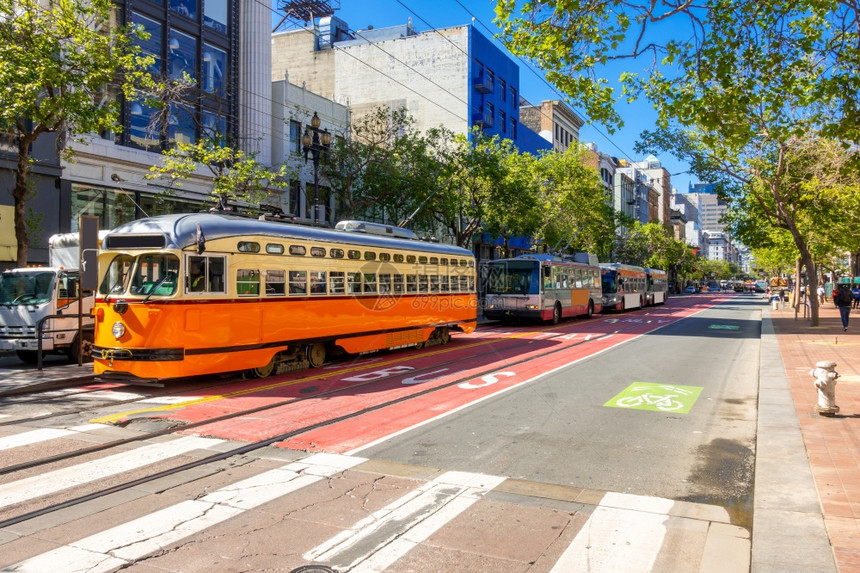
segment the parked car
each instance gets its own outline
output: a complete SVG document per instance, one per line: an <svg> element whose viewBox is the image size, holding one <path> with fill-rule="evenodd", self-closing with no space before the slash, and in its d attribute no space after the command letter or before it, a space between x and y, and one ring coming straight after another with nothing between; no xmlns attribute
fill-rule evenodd
<svg viewBox="0 0 860 573"><path fill-rule="evenodd" d="M699 292L698 288L694 285L690 285L685 288L685 293L692 294Z"/></svg>

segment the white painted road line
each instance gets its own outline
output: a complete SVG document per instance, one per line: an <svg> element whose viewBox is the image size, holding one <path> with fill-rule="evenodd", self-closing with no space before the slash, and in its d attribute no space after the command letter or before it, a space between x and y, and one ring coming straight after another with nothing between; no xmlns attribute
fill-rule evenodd
<svg viewBox="0 0 860 573"><path fill-rule="evenodd" d="M114 570L244 512L258 506L364 462L365 458L326 454L318 454L219 489L199 500L188 500L48 552L36 556L11 566L7 570L19 573L41 573L57 570L57 564L62 564L62 571L70 573L95 573Z"/></svg>
<svg viewBox="0 0 860 573"><path fill-rule="evenodd" d="M198 449L208 448L224 441L193 436L144 446L137 449L16 481L0 485L0 507L4 507L74 487L148 465Z"/></svg>
<svg viewBox="0 0 860 573"><path fill-rule="evenodd" d="M464 472L447 472L379 510L304 555L304 559L322 562L337 569L358 573L382 571L399 559L481 498L484 494L503 482L505 478Z"/></svg>
<svg viewBox="0 0 860 573"><path fill-rule="evenodd" d="M4 450L19 447L72 435L77 433L81 433L111 427L103 424L87 424L85 425L65 429L61 428L44 428L7 436L0 438L0 450Z"/></svg>

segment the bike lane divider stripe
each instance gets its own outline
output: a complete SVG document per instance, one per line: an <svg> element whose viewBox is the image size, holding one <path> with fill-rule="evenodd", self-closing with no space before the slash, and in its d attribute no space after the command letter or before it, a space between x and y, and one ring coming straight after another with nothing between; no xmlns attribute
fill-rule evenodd
<svg viewBox="0 0 860 573"><path fill-rule="evenodd" d="M11 482L0 484L0 508L55 493L149 465L199 449L206 449L222 443L223 440L189 436L165 442L147 445L133 450Z"/></svg>
<svg viewBox="0 0 860 573"><path fill-rule="evenodd" d="M115 570L233 517L365 462L365 458L322 454L314 455L221 488L199 499L182 502L12 565L8 570L24 573L56 570L60 563L63 570L85 571L92 573Z"/></svg>

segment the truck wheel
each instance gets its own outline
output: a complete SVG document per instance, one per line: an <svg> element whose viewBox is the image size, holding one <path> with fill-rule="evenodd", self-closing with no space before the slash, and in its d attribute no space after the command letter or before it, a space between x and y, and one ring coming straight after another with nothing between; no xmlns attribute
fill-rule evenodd
<svg viewBox="0 0 860 573"><path fill-rule="evenodd" d="M15 352L17 356L21 361L31 365L37 364L38 358L38 351L29 351L19 350Z"/></svg>
<svg viewBox="0 0 860 573"><path fill-rule="evenodd" d="M83 345L79 344L79 338L76 336L69 350L69 359L71 363L79 363L79 354L82 363L92 362L93 358L92 357L94 335L92 331L85 331L83 334Z"/></svg>

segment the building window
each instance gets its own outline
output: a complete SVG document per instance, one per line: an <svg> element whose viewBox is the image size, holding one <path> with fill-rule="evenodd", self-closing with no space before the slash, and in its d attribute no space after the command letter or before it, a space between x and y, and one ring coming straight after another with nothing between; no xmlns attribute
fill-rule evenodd
<svg viewBox="0 0 860 573"><path fill-rule="evenodd" d="M202 82L204 91L223 97L226 95L226 77L225 72L227 64L227 60L226 51L218 48L208 43L204 43L203 64L203 73Z"/></svg>
<svg viewBox="0 0 860 573"><path fill-rule="evenodd" d="M205 0L204 5L204 25L226 35L227 34L228 14L228 0Z"/></svg>
<svg viewBox="0 0 860 573"><path fill-rule="evenodd" d="M297 155L301 155L301 139L302 133L301 129L302 125L299 121L290 120L290 128L289 149L290 153Z"/></svg>
<svg viewBox="0 0 860 573"><path fill-rule="evenodd" d="M507 92L506 83L503 79L499 79L501 101L505 102L507 98Z"/></svg>
<svg viewBox="0 0 860 573"><path fill-rule="evenodd" d="M197 15L197 0L170 0L170 9L174 12L191 19L196 19Z"/></svg>
<svg viewBox="0 0 860 573"><path fill-rule="evenodd" d="M511 103L513 109L517 109L518 107L517 91L512 87L510 87Z"/></svg>
<svg viewBox="0 0 860 573"><path fill-rule="evenodd" d="M510 121L511 126L510 135L512 139L516 140L517 134L517 123L515 118L511 118Z"/></svg>
<svg viewBox="0 0 860 573"><path fill-rule="evenodd" d="M499 115L499 124L500 130L502 134L506 134L507 130L507 126L506 123L507 121L505 112L500 110Z"/></svg>
<svg viewBox="0 0 860 573"><path fill-rule="evenodd" d="M195 77L197 57L197 40L191 36L174 29L170 29L168 44L169 49L168 60L170 69L169 74L171 79L182 79L185 73L192 78Z"/></svg>

